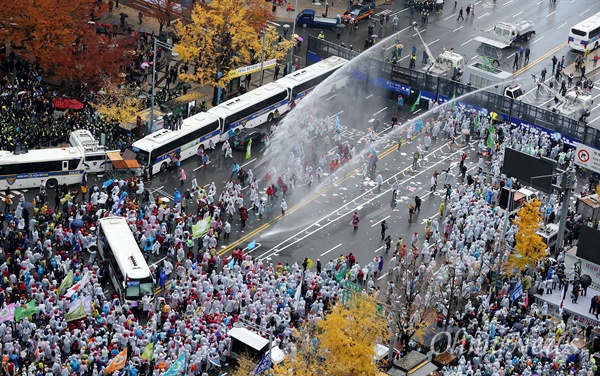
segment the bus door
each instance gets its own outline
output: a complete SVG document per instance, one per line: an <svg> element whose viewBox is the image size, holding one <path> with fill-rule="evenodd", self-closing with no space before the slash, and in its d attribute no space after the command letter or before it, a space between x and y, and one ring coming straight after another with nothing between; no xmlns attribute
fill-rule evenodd
<svg viewBox="0 0 600 376"><path fill-rule="evenodd" d="M68 171L69 169L69 165L68 161L62 161L62 171Z"/></svg>

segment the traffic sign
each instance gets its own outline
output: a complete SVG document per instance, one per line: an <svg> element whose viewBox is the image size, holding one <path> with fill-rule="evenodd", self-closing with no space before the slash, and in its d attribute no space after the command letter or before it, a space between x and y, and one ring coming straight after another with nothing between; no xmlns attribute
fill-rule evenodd
<svg viewBox="0 0 600 376"><path fill-rule="evenodd" d="M600 150L594 148L580 143L578 143L577 146L575 158L575 164L590 170L600 173Z"/></svg>

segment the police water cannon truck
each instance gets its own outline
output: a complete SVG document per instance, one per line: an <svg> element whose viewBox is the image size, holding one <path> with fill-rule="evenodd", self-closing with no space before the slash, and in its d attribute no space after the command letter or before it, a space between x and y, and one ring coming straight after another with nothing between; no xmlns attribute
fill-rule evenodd
<svg viewBox="0 0 600 376"><path fill-rule="evenodd" d="M465 69L465 58L464 56L454 52L445 50L435 59L433 59L433 55L427 44L425 43L417 26L417 22L413 22L413 26L422 43L430 61L420 70L432 76L449 78L455 81L459 81Z"/></svg>
<svg viewBox="0 0 600 376"><path fill-rule="evenodd" d="M585 121L592 109L593 102L593 98L591 94L586 93L582 90L574 87L568 90L563 97L552 85L546 84L541 78L534 74L531 75L535 83L540 87L544 87L554 98L550 100L551 104L546 107L551 111L576 120Z"/></svg>

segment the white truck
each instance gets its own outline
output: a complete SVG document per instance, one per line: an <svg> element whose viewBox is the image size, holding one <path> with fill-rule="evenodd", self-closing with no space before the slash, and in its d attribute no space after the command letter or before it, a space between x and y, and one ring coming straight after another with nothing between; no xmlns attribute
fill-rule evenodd
<svg viewBox="0 0 600 376"><path fill-rule="evenodd" d="M532 74L533 79L536 84L545 88L545 89L554 97L545 103L550 103L546 107L551 111L576 120L579 120L584 112L591 113L593 102L593 96L574 87L567 91L564 97L553 87L547 84L539 77Z"/></svg>
<svg viewBox="0 0 600 376"><path fill-rule="evenodd" d="M435 59L433 59L433 55L427 44L424 41L418 29L416 21L413 26L422 43L430 61L420 70L426 73L438 77L442 77L449 78L455 81L460 81L460 78L464 72L465 68L465 57L452 51L445 50Z"/></svg>
<svg viewBox="0 0 600 376"><path fill-rule="evenodd" d="M482 63L476 62L468 65L465 70L465 79L468 84L469 85L478 89L484 88L488 91L516 100L522 100L524 93L520 84L514 82L514 74L489 66L485 66Z"/></svg>
<svg viewBox="0 0 600 376"><path fill-rule="evenodd" d="M534 25L532 21L524 19L515 23L503 22L499 22L494 28L490 38L479 36L474 39L477 41L491 45L502 49L513 46L516 41L522 40L527 41L535 34L533 27Z"/></svg>

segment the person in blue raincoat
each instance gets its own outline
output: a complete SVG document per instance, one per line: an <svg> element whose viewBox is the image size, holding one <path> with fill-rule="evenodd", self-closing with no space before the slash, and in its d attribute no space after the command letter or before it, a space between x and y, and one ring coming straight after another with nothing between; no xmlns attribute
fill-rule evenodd
<svg viewBox="0 0 600 376"><path fill-rule="evenodd" d="M178 189L176 188L175 187L174 196L174 202L175 204L183 202L182 201L182 196Z"/></svg>
<svg viewBox="0 0 600 376"><path fill-rule="evenodd" d="M404 104L404 100L402 95L398 95L397 105L398 109L401 109L402 108Z"/></svg>

